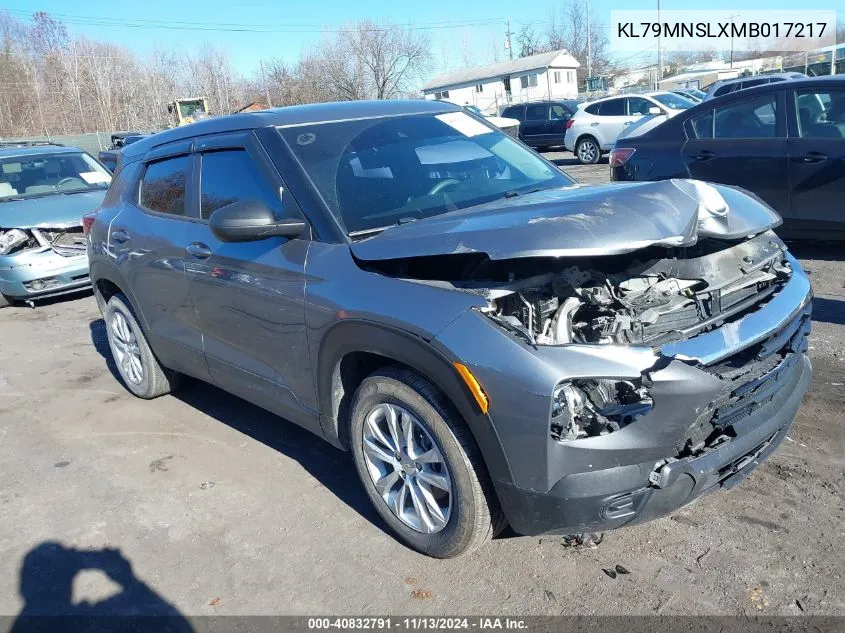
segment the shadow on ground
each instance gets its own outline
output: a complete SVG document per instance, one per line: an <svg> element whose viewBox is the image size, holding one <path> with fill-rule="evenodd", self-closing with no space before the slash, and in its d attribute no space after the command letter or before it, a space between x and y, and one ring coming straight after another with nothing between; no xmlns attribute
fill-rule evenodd
<svg viewBox="0 0 845 633"><path fill-rule="evenodd" d="M813 298L813 309L812 320L818 322L823 322L841 325L845 325L845 300L839 299L830 299L817 296Z"/></svg>
<svg viewBox="0 0 845 633"><path fill-rule="evenodd" d="M386 526L371 504L360 482L350 454L336 448L304 429L221 389L199 380L187 378L173 396L210 417L297 461L301 466L341 500L382 531L387 532ZM103 357L116 380L123 384L112 357L107 338L104 319L96 319L90 323L91 340L99 354Z"/></svg>
<svg viewBox="0 0 845 633"><path fill-rule="evenodd" d="M129 560L117 549L82 550L64 546L56 542L43 542L28 552L21 563L19 589L24 605L11 628L10 633L38 633L52 631L72 632L81 631L95 633L134 631L141 633L193 633L193 628L176 608L135 575ZM86 571L100 571L119 587L118 591L98 601L81 600L74 602L73 588L76 575Z"/></svg>

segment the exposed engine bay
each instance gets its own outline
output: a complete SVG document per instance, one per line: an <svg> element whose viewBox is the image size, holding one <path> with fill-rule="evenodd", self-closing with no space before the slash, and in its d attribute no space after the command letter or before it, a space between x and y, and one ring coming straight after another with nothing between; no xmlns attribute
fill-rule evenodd
<svg viewBox="0 0 845 633"><path fill-rule="evenodd" d="M84 254L86 249L86 239L81 224L55 227L43 227L24 229L0 227L0 256L16 254L23 251L39 249L47 251L51 249L59 255L69 257Z"/></svg>
<svg viewBox="0 0 845 633"><path fill-rule="evenodd" d="M569 259L537 258L495 261L470 255L461 255L369 262L367 266L389 274L428 282L482 295L489 303L483 311L501 326L535 345L557 345L571 343L601 343L658 345L718 327L754 308L791 277L791 268L785 260L785 245L770 231L743 242L709 239L687 248L649 248L630 255Z"/></svg>

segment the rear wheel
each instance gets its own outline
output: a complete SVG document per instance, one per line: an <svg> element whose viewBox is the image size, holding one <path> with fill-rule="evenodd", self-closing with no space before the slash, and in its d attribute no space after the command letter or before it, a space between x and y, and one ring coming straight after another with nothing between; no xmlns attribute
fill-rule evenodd
<svg viewBox="0 0 845 633"><path fill-rule="evenodd" d="M378 371L364 380L356 392L351 408L350 443L358 474L372 503L400 540L416 550L438 558L456 557L481 546L503 527L504 519L479 451L468 429L449 401L426 379L406 368L390 367Z"/></svg>
<svg viewBox="0 0 845 633"><path fill-rule="evenodd" d="M598 163L601 157L601 150L596 140L592 137L587 136L579 140L575 148L575 153L578 159L581 164L594 164Z"/></svg>
<svg viewBox="0 0 845 633"><path fill-rule="evenodd" d="M141 328L125 297L121 294L116 294L110 298L105 308L104 317L109 345L118 371L127 389L139 398L150 399L169 393L176 385L178 374L163 368L153 354Z"/></svg>

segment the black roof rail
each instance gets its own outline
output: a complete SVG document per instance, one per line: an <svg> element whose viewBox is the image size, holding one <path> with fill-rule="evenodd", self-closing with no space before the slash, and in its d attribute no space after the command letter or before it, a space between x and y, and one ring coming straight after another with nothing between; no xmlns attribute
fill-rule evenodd
<svg viewBox="0 0 845 633"><path fill-rule="evenodd" d="M31 140L25 140L21 141L0 141L0 147L24 147L47 146L56 146L63 147L63 144L50 141Z"/></svg>

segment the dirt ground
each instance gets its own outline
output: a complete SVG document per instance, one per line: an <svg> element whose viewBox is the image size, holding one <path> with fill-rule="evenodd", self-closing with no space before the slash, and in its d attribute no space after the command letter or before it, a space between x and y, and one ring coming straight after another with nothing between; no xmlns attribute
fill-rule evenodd
<svg viewBox="0 0 845 633"><path fill-rule="evenodd" d="M0 607L0 614L15 615L24 607L58 609L123 595L145 612L177 611L187 615L218 614L832 614L845 615L845 499L845 424L845 247L808 244L794 247L816 286L814 328L810 341L815 378L787 441L742 486L704 498L672 516L651 523L606 534L598 549L565 548L558 537L519 537L507 533L473 555L450 561L431 560L407 549L392 538L369 505L348 457L296 427L210 386L191 381L179 394L147 402L132 398L109 371L103 322L90 293L37 305L0 310ZM631 571L612 580L601 570L617 563ZM578 170L599 180L608 172L605 164Z"/></svg>

